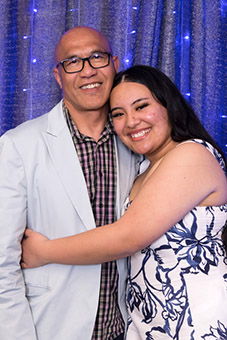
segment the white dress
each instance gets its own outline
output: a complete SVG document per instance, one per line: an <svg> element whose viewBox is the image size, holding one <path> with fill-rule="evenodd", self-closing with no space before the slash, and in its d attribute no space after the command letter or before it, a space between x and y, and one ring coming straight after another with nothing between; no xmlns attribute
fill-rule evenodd
<svg viewBox="0 0 227 340"><path fill-rule="evenodd" d="M202 339L207 340L227 340L227 260L221 237L222 231L227 219L227 205L217 207L213 206L205 207L199 206L194 208L180 221L151 245L133 255L129 260L128 284L126 297L129 316L128 323L127 340L157 340L161 339L192 340ZM192 141L201 143L210 150L220 163L224 171L224 163L221 157L211 145L200 140ZM127 201L125 208L131 203Z"/></svg>

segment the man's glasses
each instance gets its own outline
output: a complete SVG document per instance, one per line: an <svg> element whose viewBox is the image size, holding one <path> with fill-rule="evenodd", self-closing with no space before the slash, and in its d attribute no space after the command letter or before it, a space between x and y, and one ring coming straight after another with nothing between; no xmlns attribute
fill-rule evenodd
<svg viewBox="0 0 227 340"><path fill-rule="evenodd" d="M57 67L61 64L63 68L66 73L76 73L82 71L84 67L85 61L88 61L89 65L94 69L103 68L109 65L111 53L107 52L97 52L86 58L73 57L68 59L65 59L59 62L56 66Z"/></svg>

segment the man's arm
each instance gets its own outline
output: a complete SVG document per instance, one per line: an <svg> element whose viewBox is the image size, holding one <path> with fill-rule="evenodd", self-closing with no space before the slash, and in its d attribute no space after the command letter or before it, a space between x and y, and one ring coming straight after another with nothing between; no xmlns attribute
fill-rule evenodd
<svg viewBox="0 0 227 340"><path fill-rule="evenodd" d="M26 178L22 160L14 144L7 136L3 136L0 140L0 340L14 340L18 339L29 340L37 340L35 329L32 318L30 307L25 295L25 286L22 271L20 267L21 249L21 243L26 223Z"/></svg>

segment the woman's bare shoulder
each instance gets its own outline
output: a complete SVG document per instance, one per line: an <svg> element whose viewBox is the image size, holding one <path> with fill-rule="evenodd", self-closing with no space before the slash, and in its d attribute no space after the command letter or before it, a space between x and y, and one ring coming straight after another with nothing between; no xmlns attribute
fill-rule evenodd
<svg viewBox="0 0 227 340"><path fill-rule="evenodd" d="M179 144L172 150L167 154L164 160L167 162L171 162L174 160L175 165L176 164L180 164L194 166L199 165L216 166L220 167L220 165L214 156L208 149L205 145L198 143L188 142L184 142Z"/></svg>

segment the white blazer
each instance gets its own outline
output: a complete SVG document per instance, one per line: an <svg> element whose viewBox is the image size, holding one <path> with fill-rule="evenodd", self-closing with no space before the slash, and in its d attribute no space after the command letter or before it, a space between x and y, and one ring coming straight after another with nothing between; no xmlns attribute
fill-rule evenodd
<svg viewBox="0 0 227 340"><path fill-rule="evenodd" d="M0 340L90 340L94 326L99 297L101 265L75 266L52 264L33 269L21 270L20 265L21 249L20 244L26 226L42 233L51 239L71 235L95 228L95 223L88 195L86 184L75 149L74 145L62 112L62 103L60 102L48 113L38 118L24 123L14 129L9 131L0 138ZM120 216L120 208L131 187L136 174L138 170L139 158L131 153L117 138L115 142L117 157L118 180L117 191L117 216ZM124 318L126 319L125 296L126 260L118 260L119 282L119 301Z"/></svg>

